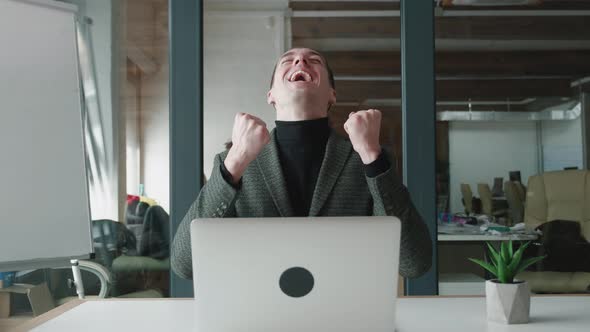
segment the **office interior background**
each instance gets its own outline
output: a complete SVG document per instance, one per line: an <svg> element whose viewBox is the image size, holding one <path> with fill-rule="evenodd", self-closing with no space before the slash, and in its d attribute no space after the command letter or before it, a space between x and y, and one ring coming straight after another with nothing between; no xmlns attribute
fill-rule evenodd
<svg viewBox="0 0 590 332"><path fill-rule="evenodd" d="M449 227L451 216L484 215L501 225L512 226L521 223L533 228L550 221L549 215L565 209L566 220L579 222L583 236L590 237L590 176L588 172L587 133L590 128L590 2L581 0L561 1L503 1L438 1L435 9L436 164L436 189L437 220L428 220L429 224ZM155 232L169 238L170 228L170 126L169 93L170 75L169 4L167 0L70 0L86 19L81 30L89 51L85 55L94 68L89 77L97 93L86 102L94 103L92 123L86 127L92 224L96 261L112 275L109 297L171 297L169 249L153 250L149 241ZM403 174L402 70L399 5L397 1L368 1L204 0L203 41L203 180L210 176L214 155L224 150L230 136L235 112L253 113L274 128L275 110L265 103L272 69L278 57L291 47L310 47L323 53L334 71L338 101L329 112L331 127L344 136L343 123L351 111L374 108L382 110L381 142L401 178ZM434 274L439 295L484 295L485 271L466 258L484 256L484 242L440 235L434 240L437 250ZM536 266L527 271L533 293L585 293L590 285L590 269L578 264L576 268ZM17 272L17 282L35 284L46 282L56 306L75 298L75 291L68 286L69 270L40 269ZM98 295L102 283L92 273L83 272L88 295ZM11 298L12 313L26 317L31 309L25 298ZM543 199L530 203L530 189L542 186ZM534 175L537 183L528 183Z"/></svg>

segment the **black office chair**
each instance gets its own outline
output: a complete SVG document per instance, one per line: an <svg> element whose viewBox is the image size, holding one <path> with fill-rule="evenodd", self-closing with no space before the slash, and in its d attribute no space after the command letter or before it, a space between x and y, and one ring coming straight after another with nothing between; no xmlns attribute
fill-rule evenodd
<svg viewBox="0 0 590 332"><path fill-rule="evenodd" d="M500 197L504 196L503 185L503 177L495 177L494 180L494 182L492 190L492 196L495 197Z"/></svg>
<svg viewBox="0 0 590 332"><path fill-rule="evenodd" d="M521 180L521 172L519 171L510 171L509 174L509 180L512 181L516 181L522 183Z"/></svg>
<svg viewBox="0 0 590 332"><path fill-rule="evenodd" d="M169 216L165 210L160 206L151 206L147 211L144 218L144 225L140 243L139 244L139 255L161 259L168 258L170 255L170 223Z"/></svg>
<svg viewBox="0 0 590 332"><path fill-rule="evenodd" d="M130 251L117 257L113 260L112 268L113 278L117 284L113 291L114 296L124 295L125 293L138 292L148 289L157 289L161 295L166 296L169 290L170 250L170 223L169 216L161 206L155 205L150 207L146 210L142 225L127 225L127 227L133 227L137 235L138 243L137 252L134 254Z"/></svg>
<svg viewBox="0 0 590 332"><path fill-rule="evenodd" d="M101 220L92 220L92 231L93 245L95 252L97 262L108 268L110 268L114 259L122 254L131 255L137 255L137 243L134 234L130 231L122 224L113 220L101 219Z"/></svg>

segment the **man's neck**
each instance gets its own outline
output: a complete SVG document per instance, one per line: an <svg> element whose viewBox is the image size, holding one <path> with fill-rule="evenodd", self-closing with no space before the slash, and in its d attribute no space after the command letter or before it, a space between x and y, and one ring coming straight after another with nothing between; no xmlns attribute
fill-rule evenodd
<svg viewBox="0 0 590 332"><path fill-rule="evenodd" d="M282 107L276 105L277 119L279 121L295 121L312 120L327 117L327 106L319 106L316 104L314 105L289 105Z"/></svg>

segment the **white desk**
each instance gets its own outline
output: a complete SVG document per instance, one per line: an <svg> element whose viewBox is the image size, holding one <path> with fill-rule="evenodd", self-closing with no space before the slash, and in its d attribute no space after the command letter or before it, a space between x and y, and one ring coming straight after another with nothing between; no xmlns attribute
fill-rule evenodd
<svg viewBox="0 0 590 332"><path fill-rule="evenodd" d="M505 325L487 322L485 311L485 298L481 297L433 297L401 298L398 302L398 322L396 332L407 332L435 331L440 332L476 331L501 332L587 331L590 326L590 296L547 296L545 297L533 297L531 303L531 323L522 325ZM64 308L59 307L37 318L20 328L36 332L69 331L100 332L131 331L145 332L180 331L192 331L194 326L193 300L172 299L116 300L77 301L66 304Z"/></svg>

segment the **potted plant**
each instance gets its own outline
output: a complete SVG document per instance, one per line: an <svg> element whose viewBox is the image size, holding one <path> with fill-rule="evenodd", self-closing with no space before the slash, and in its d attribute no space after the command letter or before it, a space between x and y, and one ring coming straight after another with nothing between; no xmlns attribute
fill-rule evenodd
<svg viewBox="0 0 590 332"><path fill-rule="evenodd" d="M486 281L486 304L488 320L510 324L517 324L528 323L530 314L530 290L526 281L518 280L513 279L516 275L524 270L529 266L534 264L545 258L544 256L522 259L523 252L530 243L530 241L522 245L514 252L512 242L507 243L502 241L499 252L489 243L487 243L489 250L489 258L490 262L486 262L476 259L470 258L468 259L487 270L497 278Z"/></svg>

